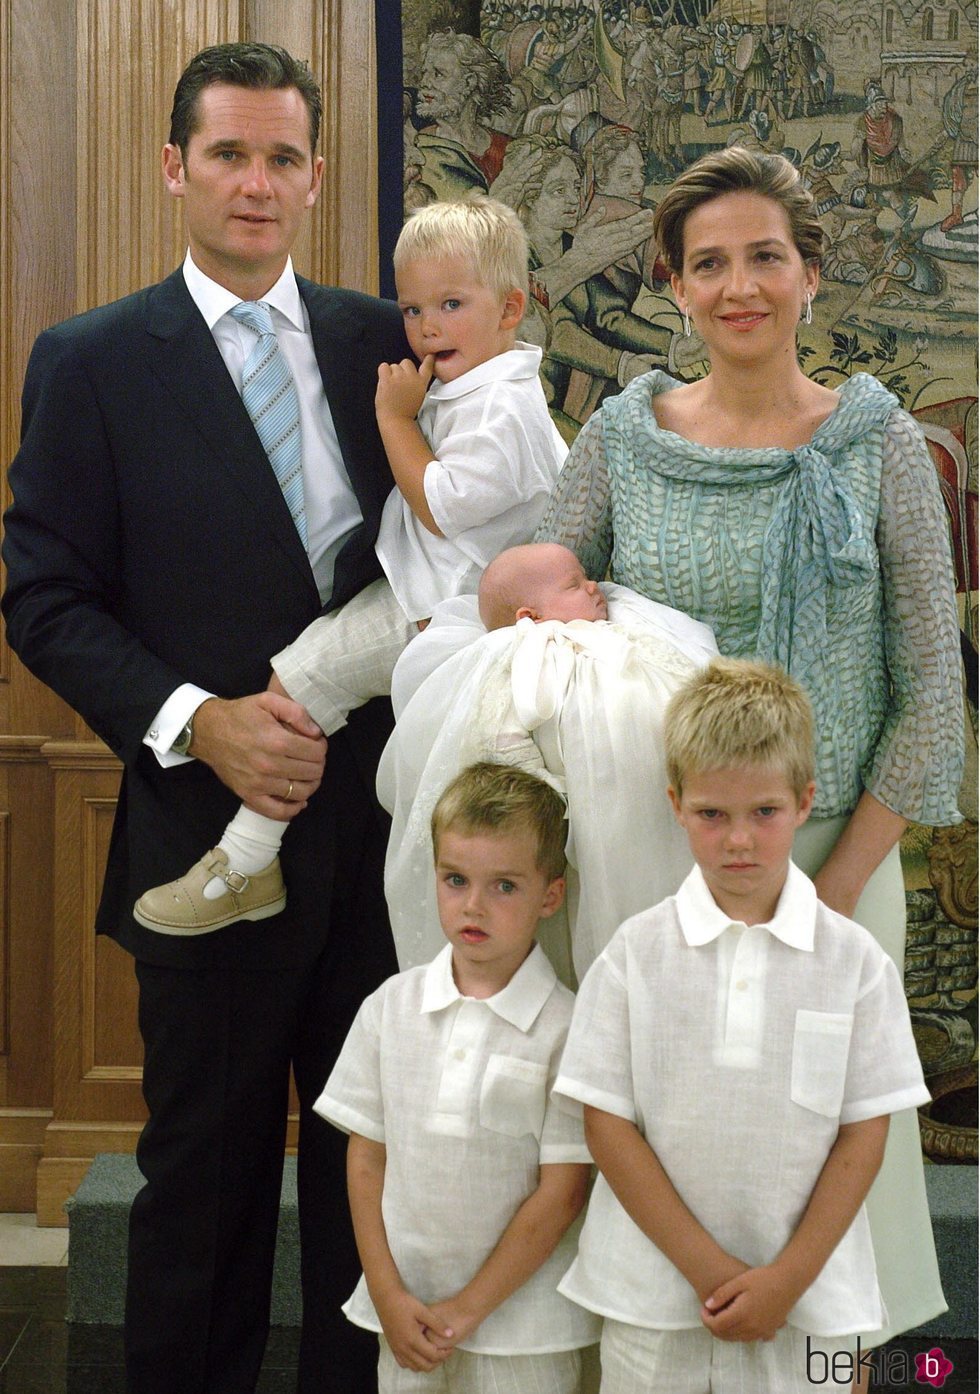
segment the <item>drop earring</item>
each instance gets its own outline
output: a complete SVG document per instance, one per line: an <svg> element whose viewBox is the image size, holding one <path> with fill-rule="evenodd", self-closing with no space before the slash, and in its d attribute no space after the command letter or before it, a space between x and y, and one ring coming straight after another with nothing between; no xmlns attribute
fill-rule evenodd
<svg viewBox="0 0 980 1394"><path fill-rule="evenodd" d="M808 325L812 323L812 293L808 291L805 296L805 302L803 318L804 322Z"/></svg>
<svg viewBox="0 0 980 1394"><path fill-rule="evenodd" d="M685 337L691 337L692 330L691 329L691 321L687 309L683 310L684 333Z"/></svg>

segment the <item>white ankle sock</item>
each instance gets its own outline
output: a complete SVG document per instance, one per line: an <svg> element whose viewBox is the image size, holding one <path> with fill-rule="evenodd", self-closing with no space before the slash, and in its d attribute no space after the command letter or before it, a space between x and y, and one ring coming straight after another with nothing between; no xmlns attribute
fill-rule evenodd
<svg viewBox="0 0 980 1394"><path fill-rule="evenodd" d="M226 828L217 846L227 853L230 869L248 875L261 871L270 865L278 853L288 822L267 818L242 805ZM217 899L228 890L225 882L220 877L213 877L205 886L203 894L206 899Z"/></svg>

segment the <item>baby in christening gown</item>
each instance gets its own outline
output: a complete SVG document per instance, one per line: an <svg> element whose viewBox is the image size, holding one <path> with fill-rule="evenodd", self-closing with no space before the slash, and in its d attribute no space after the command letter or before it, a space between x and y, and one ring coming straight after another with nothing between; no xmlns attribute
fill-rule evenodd
<svg viewBox="0 0 980 1394"><path fill-rule="evenodd" d="M385 871L386 894L401 969L429 961L442 945L431 865L430 816L441 791L462 768L482 758L517 764L553 784L567 799L569 824L567 916L542 922L541 942L566 983L581 978L622 921L673 893L692 866L690 851L668 803L662 736L663 711L674 690L718 651L709 627L619 585L588 581L574 553L554 543L511 547L485 570L478 596L464 596L437 606L429 627L410 644L395 668L391 691L397 724L379 765L378 794L393 820Z"/></svg>

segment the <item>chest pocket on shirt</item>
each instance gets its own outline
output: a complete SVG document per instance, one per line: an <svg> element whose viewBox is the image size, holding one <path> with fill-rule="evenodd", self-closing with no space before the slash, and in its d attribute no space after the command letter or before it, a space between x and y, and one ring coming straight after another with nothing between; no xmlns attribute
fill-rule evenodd
<svg viewBox="0 0 980 1394"><path fill-rule="evenodd" d="M480 1125L493 1131L516 1137L526 1134L540 1135L543 1124L546 1102L547 1067L542 1063L499 1054L490 1055L482 1083L479 1106Z"/></svg>
<svg viewBox="0 0 980 1394"><path fill-rule="evenodd" d="M796 1014L792 1061L791 1098L794 1103L824 1116L834 1117L839 1114L843 1098L853 1018L851 1014L831 1013L800 1009Z"/></svg>

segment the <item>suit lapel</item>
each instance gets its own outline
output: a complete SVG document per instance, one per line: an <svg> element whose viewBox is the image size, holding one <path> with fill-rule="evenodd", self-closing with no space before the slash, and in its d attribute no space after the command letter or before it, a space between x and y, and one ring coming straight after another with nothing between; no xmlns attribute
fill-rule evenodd
<svg viewBox="0 0 980 1394"><path fill-rule="evenodd" d="M217 471L216 490L224 487L241 492L248 501L249 511L262 520L264 527L315 592L315 585L307 556L271 466L209 330L188 292L180 269L150 292L146 323L149 347L148 364L158 379L162 391L172 398L185 420L191 423L207 444Z"/></svg>
<svg viewBox="0 0 980 1394"><path fill-rule="evenodd" d="M308 310L315 353L346 470L365 516L373 511L378 476L377 463L366 444L372 432L374 388L378 361L368 359L362 321L352 314L343 297L332 289L297 278L300 291Z"/></svg>

